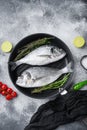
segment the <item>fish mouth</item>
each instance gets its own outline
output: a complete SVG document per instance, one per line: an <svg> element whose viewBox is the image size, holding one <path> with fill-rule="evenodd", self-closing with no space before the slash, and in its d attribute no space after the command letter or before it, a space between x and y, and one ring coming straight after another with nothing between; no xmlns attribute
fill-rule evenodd
<svg viewBox="0 0 87 130"><path fill-rule="evenodd" d="M62 52L55 54L54 53L53 57L60 57L61 58L66 56L66 53L64 52L60 53Z"/></svg>
<svg viewBox="0 0 87 130"><path fill-rule="evenodd" d="M30 85L34 84L33 83L33 80L31 79L27 79L25 80L20 77L19 76L16 82L17 85L23 87Z"/></svg>
<svg viewBox="0 0 87 130"><path fill-rule="evenodd" d="M19 76L16 82L17 85L23 84L23 79L20 77Z"/></svg>

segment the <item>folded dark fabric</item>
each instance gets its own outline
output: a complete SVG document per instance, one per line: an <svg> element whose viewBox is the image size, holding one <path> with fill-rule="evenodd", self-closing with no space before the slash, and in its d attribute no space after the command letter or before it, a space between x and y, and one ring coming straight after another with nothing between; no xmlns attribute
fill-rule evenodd
<svg viewBox="0 0 87 130"><path fill-rule="evenodd" d="M70 92L65 95L57 97L55 100L47 102L47 103L39 107L38 111L35 113L31 119L30 123L29 124L24 130L53 130L59 126L60 125L61 125L73 122L77 120L80 120L86 117L87 117L87 91L72 91Z"/></svg>

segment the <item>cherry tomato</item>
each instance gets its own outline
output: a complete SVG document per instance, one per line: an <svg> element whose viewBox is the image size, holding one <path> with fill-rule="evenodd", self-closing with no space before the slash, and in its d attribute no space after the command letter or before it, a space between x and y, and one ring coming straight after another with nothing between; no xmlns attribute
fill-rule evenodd
<svg viewBox="0 0 87 130"><path fill-rule="evenodd" d="M8 88L7 91L10 95L11 94L13 90L10 88Z"/></svg>
<svg viewBox="0 0 87 130"><path fill-rule="evenodd" d="M0 88L3 84L2 81L1 83L0 81Z"/></svg>
<svg viewBox="0 0 87 130"><path fill-rule="evenodd" d="M2 90L7 90L8 88L9 87L5 84L4 84L1 86Z"/></svg>
<svg viewBox="0 0 87 130"><path fill-rule="evenodd" d="M1 93L4 97L5 95L6 97L7 93L6 91L2 91Z"/></svg>
<svg viewBox="0 0 87 130"><path fill-rule="evenodd" d="M6 97L7 100L11 100L12 98L12 97L9 93Z"/></svg>
<svg viewBox="0 0 87 130"><path fill-rule="evenodd" d="M14 91L11 93L12 97L17 97L17 93Z"/></svg>
<svg viewBox="0 0 87 130"><path fill-rule="evenodd" d="M0 93L2 93L2 89L0 87Z"/></svg>

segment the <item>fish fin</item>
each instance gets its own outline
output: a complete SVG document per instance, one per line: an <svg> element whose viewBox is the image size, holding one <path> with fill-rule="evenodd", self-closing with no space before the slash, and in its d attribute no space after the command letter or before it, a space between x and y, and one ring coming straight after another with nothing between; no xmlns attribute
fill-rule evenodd
<svg viewBox="0 0 87 130"><path fill-rule="evenodd" d="M51 58L51 55L37 55L40 57L46 57Z"/></svg>
<svg viewBox="0 0 87 130"><path fill-rule="evenodd" d="M17 67L16 63L12 61L11 61L7 63L11 66L11 70L14 71Z"/></svg>
<svg viewBox="0 0 87 130"><path fill-rule="evenodd" d="M34 82L43 78L44 77L46 76L41 76L43 77L39 77L35 79L34 78L32 79Z"/></svg>

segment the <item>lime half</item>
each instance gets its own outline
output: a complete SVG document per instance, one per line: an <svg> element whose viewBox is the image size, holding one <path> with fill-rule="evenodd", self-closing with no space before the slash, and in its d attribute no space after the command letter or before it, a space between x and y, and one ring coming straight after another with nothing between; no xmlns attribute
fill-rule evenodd
<svg viewBox="0 0 87 130"><path fill-rule="evenodd" d="M10 52L12 49L12 44L8 41L4 41L1 46L1 50L4 52Z"/></svg>
<svg viewBox="0 0 87 130"><path fill-rule="evenodd" d="M75 46L79 48L84 46L85 44L85 39L81 36L77 36L74 40L73 42Z"/></svg>

